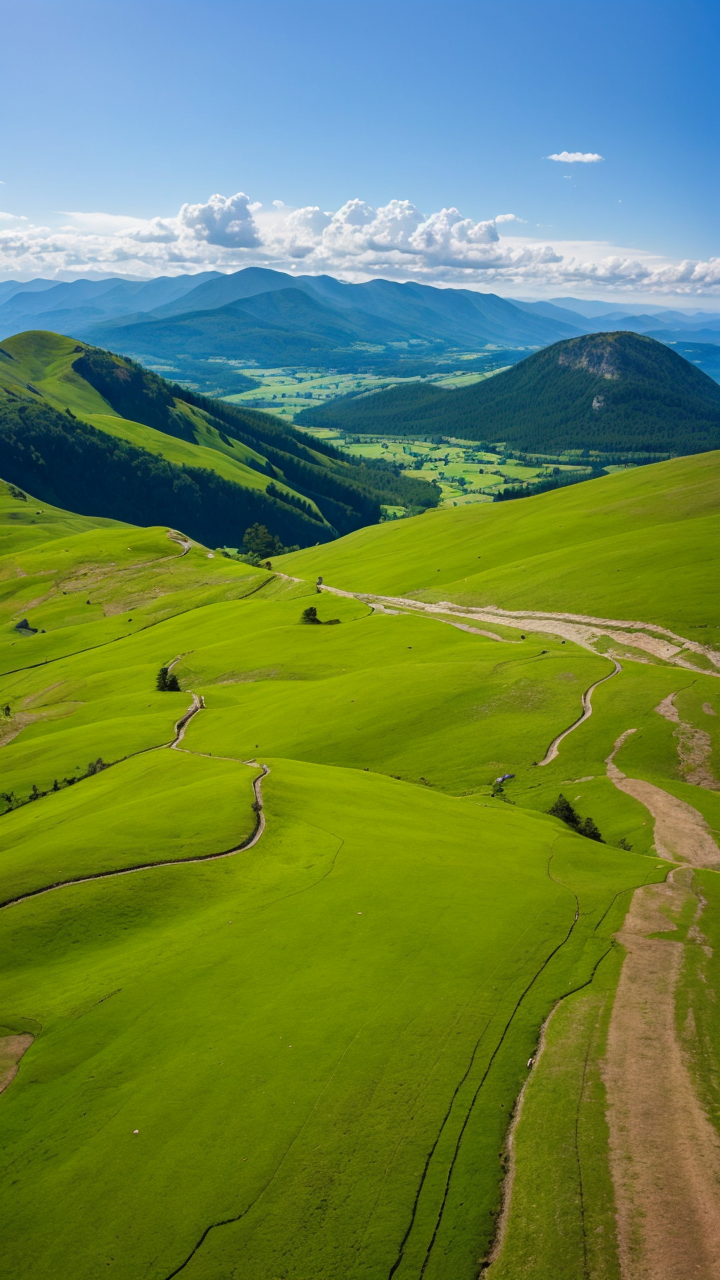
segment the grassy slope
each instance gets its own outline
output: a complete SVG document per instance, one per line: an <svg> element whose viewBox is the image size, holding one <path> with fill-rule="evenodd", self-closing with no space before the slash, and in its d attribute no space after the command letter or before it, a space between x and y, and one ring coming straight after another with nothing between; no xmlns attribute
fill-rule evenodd
<svg viewBox="0 0 720 1280"><path fill-rule="evenodd" d="M601 868L579 840L525 814L486 810L372 775L277 761L266 794L271 825L264 845L242 858L65 890L12 909L5 938L14 959L9 1011L43 1024L38 1044L5 1103L9 1144L18 1178L6 1204L14 1225L6 1243L16 1276L54 1274L69 1249L78 1280L112 1260L115 1274L164 1276L183 1260L209 1222L238 1214L256 1201L252 1214L214 1236L187 1274L220 1276L239 1255L252 1276L340 1276L387 1273L410 1215L413 1195L429 1147L468 1065L427 1180L402 1274L414 1274L437 1219L448 1160L467 1114L471 1120L452 1182L448 1224L429 1275L442 1275L448 1247L457 1275L470 1274L475 1250L489 1236L497 1194L497 1149L525 1057L548 999L582 977L607 942L585 942L618 882L639 882L648 863L610 852ZM472 1097L519 996L572 924L574 905L568 882L582 895L583 923L522 1004L473 1108ZM32 1219L35 1244L31 1259L22 1246ZM36 1164L38 1134L51 1160ZM547 859L552 851L559 884L547 877ZM95 1225L90 1239L81 1227L88 1217ZM479 1029L487 1029L472 1060Z"/></svg>
<svg viewBox="0 0 720 1280"><path fill-rule="evenodd" d="M43 511L0 493L0 519L15 531L13 553L1 564L7 658L26 667L2 683L18 733L1 752L18 795L98 756L127 761L1 818L9 848L4 895L104 869L222 851L252 827L249 757L272 765L263 788L269 827L254 850L217 862L159 869L64 889L11 908L0 916L0 940L7 953L0 1023L39 1033L2 1105L12 1174L5 1193L6 1253L14 1276L92 1278L110 1266L119 1276L167 1280L212 1222L239 1219L210 1233L182 1275L217 1280L240 1268L255 1280L368 1277L385 1280L407 1233L398 1280L415 1280L427 1255L427 1280L470 1280L490 1240L498 1204L503 1134L542 1020L557 997L585 983L608 948L633 885L661 876L644 807L610 787L602 763L620 731L637 726L619 762L638 775L700 795L680 778L672 727L652 711L664 695L689 684L678 705L695 724L718 681L665 667L631 665L596 692L594 717L563 743L558 760L540 772L531 762L577 713L581 691L607 669L607 660L555 641L493 642L424 618L373 614L357 600L322 597L194 549L182 558L163 530L145 531ZM570 1004L559 1049L565 1077L554 1087L556 1124L530 1120L525 1151L531 1189L549 1163L556 1173L532 1248L536 1277L581 1274L582 1239L577 1230L577 1165L566 1156L564 1123L588 1042L597 1060L612 981L606 958L577 1019ZM365 572L395 574L392 590L424 587L419 538L438 518L428 516L375 532L415 531L396 570L370 539L353 565L346 539L323 554L344 557L334 582L352 588ZM596 1226L611 1222L605 1141L595 1080L587 1099L584 1171L595 1189ZM608 845L584 841L543 813L561 789L598 820ZM659 503L681 536L702 490L694 473ZM167 742L192 689L204 693L206 708L188 727L183 753L144 750ZM156 694L154 672L177 654L182 694ZM450 510L445 545L456 578L469 558ZM508 768L513 806L488 798L491 777ZM308 599L340 626L300 626ZM610 507L647 517L653 490ZM26 615L47 634L16 639L12 622ZM612 1276L612 1239L597 1255Z"/></svg>
<svg viewBox="0 0 720 1280"><path fill-rule="evenodd" d="M326 582L352 590L452 600L470 604L586 613L595 616L656 622L697 640L720 638L716 549L720 543L720 451L618 473L579 486L513 502L428 512L419 518L361 530L335 543L283 558L284 571L310 579L321 574Z"/></svg>
<svg viewBox="0 0 720 1280"><path fill-rule="evenodd" d="M80 348L78 342L60 335L34 331L5 340L4 347L14 358L14 363L0 362L0 380L27 398L27 379L32 383L52 407L63 411L68 409L95 428L180 466L208 468L228 480L247 488L265 491L272 478L247 464L252 461L264 466L265 458L241 442L225 443L203 413L178 400L175 407L186 419L195 441L186 441L120 416L90 384L73 369L72 365ZM292 488L275 479L275 486L283 492L293 493ZM308 499L313 509L317 511L315 503Z"/></svg>
<svg viewBox="0 0 720 1280"><path fill-rule="evenodd" d="M63 515L55 509L13 497L7 485L0 484L0 528L6 553L0 565L1 598L0 603L0 670L4 673L52 662L64 656L128 638L155 625L160 621L216 601L237 598L256 589L268 576L264 571L211 555L194 543L186 556L164 528L140 529L108 520ZM13 624L25 617L39 633L31 636L17 634ZM122 651L111 650L113 667L122 664ZM160 654L158 664L176 655Z"/></svg>

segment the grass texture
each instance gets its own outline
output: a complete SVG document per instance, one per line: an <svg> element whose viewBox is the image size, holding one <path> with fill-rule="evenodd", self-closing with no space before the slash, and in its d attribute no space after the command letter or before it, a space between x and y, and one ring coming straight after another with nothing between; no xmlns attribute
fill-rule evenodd
<svg viewBox="0 0 720 1280"><path fill-rule="evenodd" d="M605 655L498 627L499 641L461 631L433 617L379 613L358 599L316 596L312 582L321 558L338 560L330 580L347 589L424 591L438 559L452 584L477 554L468 531L479 512L449 510L369 531L287 561L300 584L184 546L166 531L81 518L19 498L0 490L0 525L13 533L2 561L2 759L17 805L3 815L2 901L32 895L0 911L1 1027L36 1036L2 1099L4 1258L13 1280L93 1280L105 1273L127 1280L240 1280L473 1280L493 1241L500 1200L507 1127L542 1025L554 1005L546 1055L528 1090L517 1140L516 1198L497 1278L581 1275L585 1248L598 1275L614 1279L613 1211L599 1065L618 967L612 939L635 886L664 877L646 810L608 782L604 762L620 732L636 728L617 759L622 769L691 798L710 818L718 795L686 782L672 728L654 709L672 691L683 719L704 728L717 748L715 679L656 663L631 663L595 692L593 717L567 738L551 766L536 766L553 738L578 716L582 692L612 668ZM700 458L638 471L611 519L591 503L567 534L566 558L575 564L577 531L646 520L634 554L649 556L654 527L671 524L688 554L702 512ZM495 507L486 542L510 579L534 509L539 512L530 544L539 549L573 491ZM704 1098L715 1096L707 1044L715 1031L713 964L696 945L682 987L698 1028L693 1060ZM589 842L546 813L560 791L600 826L606 843ZM261 763L266 827L258 843L229 857L200 861L243 844L256 825L251 784ZM176 751L167 747L194 693L205 700ZM173 660L181 692L157 692L156 671ZM628 616L643 617L649 589L639 570ZM311 600L332 626L303 626L300 616ZM31 792L73 775L79 781L31 802ZM585 1234L579 1216L578 1167L588 1200ZM493 778L508 771L505 798L492 796ZM711 903L717 876L701 872L704 896ZM38 633L20 636L13 628L25 616ZM111 768L81 777L98 756ZM710 905L699 926L713 939Z"/></svg>

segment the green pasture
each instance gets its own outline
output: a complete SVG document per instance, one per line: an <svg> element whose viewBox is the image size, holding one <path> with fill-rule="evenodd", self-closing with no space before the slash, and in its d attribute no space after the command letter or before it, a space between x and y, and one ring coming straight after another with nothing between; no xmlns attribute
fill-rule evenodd
<svg viewBox="0 0 720 1280"><path fill-rule="evenodd" d="M64 889L10 908L2 923L8 957L3 1022L42 1029L4 1103L5 1155L14 1175L4 1183L5 1261L14 1276L55 1277L72 1258L72 1276L88 1280L109 1265L117 1276L165 1277L182 1264L212 1222L233 1221L212 1231L186 1268L188 1276L219 1277L238 1264L253 1277L387 1275L409 1230L397 1275L415 1276L437 1230L426 1274L470 1276L493 1231L503 1134L541 1019L556 996L583 981L609 941L592 930L618 888L645 880L648 862L611 850L598 851L553 820L457 800L370 773L274 760L265 788L268 831L256 849L219 862L154 870ZM97 829L87 800L86 844L64 851L64 825L56 826L48 872L98 870ZM163 829L185 830L202 787L176 812L180 788L169 793L162 817L145 814L154 856L179 856ZM247 769L163 752L149 757L155 768L207 767L228 790ZM133 769L138 798L160 793L136 760L91 781L99 789ZM217 784L182 847L205 851L211 842L203 824L224 790ZM111 851L130 855L128 819ZM26 856L25 877L41 875L41 860ZM238 799L216 812L216 838L231 809ZM59 800L78 802L80 787ZM575 927L575 893L582 908Z"/></svg>
<svg viewBox="0 0 720 1280"><path fill-rule="evenodd" d="M514 1180L504 1248L496 1262L486 1271L487 1280L572 1280L587 1275L603 1280L621 1280L615 1230L615 1203L613 1186L607 1161L608 1139L605 1091L601 1068L612 1004L623 959L618 950L610 950L601 961L591 987L577 992L557 1007L547 1027L544 1051L528 1084L514 1141Z"/></svg>
<svg viewBox="0 0 720 1280"><path fill-rule="evenodd" d="M228 402L268 410L291 422L295 415L315 403L323 403L351 393L365 394L392 386L421 381L425 381L452 388L464 387L492 376L502 370L496 369L485 372L469 372L460 368L453 372L407 377L393 377L367 373L353 374L293 367L259 369L253 365L244 370L260 383L259 387L247 391L223 396ZM465 358L474 358L458 356L459 363Z"/></svg>
<svg viewBox="0 0 720 1280"><path fill-rule="evenodd" d="M13 531L0 567L3 676L0 697L3 785L21 800L73 776L80 780L0 815L4 854L0 901L37 894L0 911L1 1027L37 1037L0 1102L4 1122L2 1210L5 1270L16 1280L124 1278L218 1280L240 1274L256 1280L474 1280L495 1234L507 1125L545 1017L560 1000L518 1133L517 1190L505 1253L490 1275L554 1280L582 1275L577 1168L590 1192L591 1259L598 1275L615 1277L613 1215L600 1065L619 958L612 942L635 886L663 877L647 810L608 781L604 763L620 733L635 727L616 763L690 801L720 832L720 793L690 785L682 771L674 729L654 708L672 692L682 719L709 734L717 778L720 725L718 679L649 661L623 661L621 673L594 690L592 717L565 739L550 766L537 766L552 739L579 716L582 692L612 669L609 659L562 640L496 626L497 640L460 630L439 617L378 611L356 598L315 593L315 575L346 590L403 593L519 604L652 620L710 639L717 458L712 454L642 469L519 503L441 511L377 527L281 561L298 584L193 546L185 556L166 531L84 519L0 492L0 528ZM717 964L689 937L678 1017L692 1009L697 1034L686 1043L703 1097L716 1107L715 1060L707 1048L717 1029ZM250 760L270 767L262 789L267 828L255 847L214 861L187 862L236 848L255 828ZM578 836L547 812L560 791L602 830L604 844ZM720 955L712 924L717 876L698 872L705 936ZM205 699L177 751L166 747L194 692ZM180 693L157 692L157 670L175 659ZM54 889L50 886L154 863L173 863ZM25 616L38 634L20 637L13 625ZM503 772L515 774L494 797L491 784ZM310 603L324 625L301 622ZM98 757L111 767L83 776Z"/></svg>
<svg viewBox="0 0 720 1280"><path fill-rule="evenodd" d="M415 519L366 528L321 548L308 549L283 558L279 565L287 572L310 579L321 574L327 583L355 591L415 595L428 600L446 599L468 604L567 611L664 625L687 637L711 643L720 639L720 615L717 592L720 494L720 453L714 452L655 464L514 502L427 512Z"/></svg>
<svg viewBox="0 0 720 1280"><path fill-rule="evenodd" d="M1 674L51 663L69 654L123 640L169 616L192 611L212 601L237 597L254 591L269 575L193 544L186 555L167 529L141 529L109 520L69 516L55 509L13 496L9 485L0 484L0 533L4 542L0 561L0 670ZM18 633L14 626L25 618L37 634ZM113 663L123 663L119 652Z"/></svg>
<svg viewBox="0 0 720 1280"><path fill-rule="evenodd" d="M224 851L245 840L255 827L250 784L253 770L235 761L209 760L175 750L147 751L70 787L3 816L4 853L2 897L4 901L62 881L153 862L199 856Z"/></svg>
<svg viewBox="0 0 720 1280"><path fill-rule="evenodd" d="M676 692L678 710L687 723L706 732L709 727L716 746L707 763L718 778L720 758L717 718L703 712L703 705L720 705L720 680L667 666L625 661L621 673L598 687L593 694L593 715L561 743L557 758L544 767L518 770L516 779L506 785L507 794L523 806L546 811L561 790L582 816L593 816L605 838L613 844L624 838L636 852L650 852L652 844L653 821L640 803L618 791L607 778L605 762L620 735L630 729L635 730L615 756L616 765L629 776L653 782L701 811L712 828L720 835L720 793L689 784L682 775L675 726L654 709L669 695Z"/></svg>
<svg viewBox="0 0 720 1280"><path fill-rule="evenodd" d="M544 465L531 466L502 459L500 454L485 451L472 442L446 441L435 443L422 438L362 437L311 427L308 432L321 438L334 439L347 452L357 457L384 458L402 466L404 474L437 482L441 487L443 506L464 505L490 501L495 490L505 485L539 479L547 473ZM462 375L473 380L490 375ZM562 470L573 470L577 468L565 465Z"/></svg>
<svg viewBox="0 0 720 1280"><path fill-rule="evenodd" d="M676 1017L678 1033L688 1056L695 1085L715 1126L720 1129L720 1006L716 995L720 987L720 876L717 872L699 870L689 875L690 908L685 919L674 922L679 936L684 946L684 961Z"/></svg>
<svg viewBox="0 0 720 1280"><path fill-rule="evenodd" d="M252 636L195 650L177 666L182 681L203 692L208 710L188 729L188 743L193 749L245 756L256 747L264 753L383 772L457 794L487 788L497 776L542 758L550 739L577 716L582 690L607 671L607 660L536 637L506 644L470 635L432 619L408 615L371 615L328 630L298 626L300 609L294 601L275 609L257 603ZM321 613L334 614L336 601L322 596ZM263 668L255 666L258 643L264 656Z"/></svg>

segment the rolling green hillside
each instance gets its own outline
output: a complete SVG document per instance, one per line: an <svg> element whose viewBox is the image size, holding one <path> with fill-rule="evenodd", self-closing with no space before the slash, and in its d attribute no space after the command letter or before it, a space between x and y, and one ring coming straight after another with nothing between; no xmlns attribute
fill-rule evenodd
<svg viewBox="0 0 720 1280"><path fill-rule="evenodd" d="M716 589L720 540L720 455L718 451L620 472L579 485L511 503L461 507L426 513L419 519L360 531L331 545L283 558L285 571L310 578L321 574L327 583L355 591L372 591L508 608L566 610L609 618L640 618L670 627L699 640L720 638L720 608Z"/></svg>
<svg viewBox="0 0 720 1280"><path fill-rule="evenodd" d="M630 778L646 780L703 811L708 830L720 834L720 793L688 781L672 726L655 708L673 694L684 722L705 734L713 776L720 772L720 682L645 653L621 661L556 634L486 623L484 631L314 588L318 572L339 589L431 598L497 597L543 609L605 609L712 634L717 557L718 456L701 454L514 503L434 511L282 558L282 574L225 559L179 531L69 513L10 483L0 483L0 717L2 869L0 873L0 1065L23 1057L1 1096L3 1261L13 1279L223 1280L234 1275L260 1280L475 1280L496 1236L510 1119L523 1085L531 1079L516 1172L522 1231L511 1229L501 1275L547 1277L619 1276L602 1064L603 1034L623 958L615 940L635 888L666 879L647 808L611 783L604 763L622 733L635 729L617 757ZM715 1098L718 973L691 937L683 980L684 1024L700 1029L686 1050L709 1097ZM84 379L79 382L87 421L131 422ZM603 839L586 838L548 812L561 791ZM563 1067L551 1077L532 1067L542 1026L553 1010L551 1045ZM595 688L592 713L540 768L550 744L579 718L584 691ZM178 690L158 689L158 670L171 667ZM703 872L702 893L714 902L717 872Z"/></svg>
<svg viewBox="0 0 720 1280"><path fill-rule="evenodd" d="M0 465L8 478L40 495L46 501L72 506L77 510L141 523L172 522L211 545L239 545L249 524L263 523L286 544L312 545L380 518L381 502L416 504L417 508L437 503L436 490L424 481L404 478L395 467L354 462L330 446L309 446L306 438L269 415L232 406L184 391L127 360L53 334L29 333L8 339L0 350Z"/></svg>
<svg viewBox="0 0 720 1280"><path fill-rule="evenodd" d="M342 399L302 411L297 420L311 425L339 427L348 432L446 436L503 443L525 449L554 453L567 449L587 449L615 452L686 454L717 448L720 444L720 387L708 376L653 338L620 332L572 338L540 351L488 380L460 390L447 390L431 385L400 387Z"/></svg>

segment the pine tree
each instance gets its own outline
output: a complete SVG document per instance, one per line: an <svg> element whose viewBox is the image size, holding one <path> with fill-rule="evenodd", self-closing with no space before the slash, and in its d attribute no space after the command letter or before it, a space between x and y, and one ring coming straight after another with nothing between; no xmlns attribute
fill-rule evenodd
<svg viewBox="0 0 720 1280"><path fill-rule="evenodd" d="M580 824L580 817L566 798L560 793L557 800L553 805L548 812L552 815L559 818L574 829L578 831Z"/></svg>

